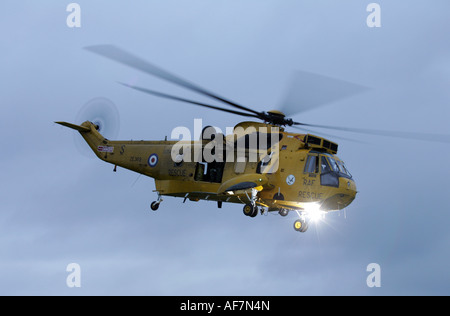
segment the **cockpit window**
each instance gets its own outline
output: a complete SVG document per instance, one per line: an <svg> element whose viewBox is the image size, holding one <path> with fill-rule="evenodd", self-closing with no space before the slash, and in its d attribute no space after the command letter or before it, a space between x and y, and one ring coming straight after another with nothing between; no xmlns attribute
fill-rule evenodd
<svg viewBox="0 0 450 316"><path fill-rule="evenodd" d="M325 159L328 161L332 171L337 173L341 176L349 178L352 178L352 176L348 170L343 162L335 158L329 156ZM322 160L326 158L324 157L322 157ZM322 173L324 172L323 170Z"/></svg>
<svg viewBox="0 0 450 316"><path fill-rule="evenodd" d="M334 172L340 172L339 166L338 165L335 159L329 157L328 160L330 163L331 167Z"/></svg>
<svg viewBox="0 0 450 316"><path fill-rule="evenodd" d="M330 166L328 165L327 160L325 156L321 156L321 173L326 173L331 172Z"/></svg>
<svg viewBox="0 0 450 316"><path fill-rule="evenodd" d="M338 160L337 163L341 171L341 172L345 174L351 178L352 176L348 170L343 162Z"/></svg>
<svg viewBox="0 0 450 316"><path fill-rule="evenodd" d="M304 173L318 173L318 156L308 155L307 161L305 165Z"/></svg>
<svg viewBox="0 0 450 316"><path fill-rule="evenodd" d="M307 160L305 164L304 173L319 173L323 174L332 173L339 177L343 177L353 179L351 174L346 167L343 161L341 161L335 156L328 153L320 153L314 151L307 156Z"/></svg>

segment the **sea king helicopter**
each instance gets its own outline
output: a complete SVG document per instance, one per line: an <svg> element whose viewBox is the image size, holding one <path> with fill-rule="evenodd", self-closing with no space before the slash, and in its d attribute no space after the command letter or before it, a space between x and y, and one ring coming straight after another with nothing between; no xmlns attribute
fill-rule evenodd
<svg viewBox="0 0 450 316"><path fill-rule="evenodd" d="M98 45L85 48L89 51L223 103L228 108L207 104L128 84L123 85L147 94L258 120L241 122L234 127L233 133L226 135L209 126L204 128L199 140L127 141L108 140L102 133L108 122L95 118L74 124L66 122L55 122L78 131L98 158L114 165L114 172L118 166L154 178L157 196L157 200L151 203L151 210L157 211L164 196L178 197L195 202L202 200L214 201L220 209L223 203L242 203L244 215L251 217L270 212L277 212L284 217L295 211L298 215L293 228L301 233L306 231L312 219L323 216L327 212L342 210L351 204L357 193L355 181L343 161L337 156L338 144L322 137L311 134L306 128L313 127L359 133L448 142L448 136L401 132L390 132L378 130L308 124L295 121L280 110L258 111L231 101L162 69L118 47L111 45ZM349 82L310 73L303 72L295 78L282 107L299 112L363 92L367 88ZM288 132L287 128L297 129L303 132ZM305 85L319 89L305 89Z"/></svg>

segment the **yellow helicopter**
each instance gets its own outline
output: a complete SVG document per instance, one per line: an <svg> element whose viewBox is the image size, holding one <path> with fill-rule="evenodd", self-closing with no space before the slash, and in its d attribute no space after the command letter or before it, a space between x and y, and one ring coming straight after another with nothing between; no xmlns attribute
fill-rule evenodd
<svg viewBox="0 0 450 316"><path fill-rule="evenodd" d="M55 122L61 125L77 130L98 158L114 165L114 172L118 166L154 178L158 199L151 203L151 209L157 211L164 196L178 197L195 202L202 200L215 201L220 209L224 202L243 204L243 214L252 217L269 212L277 212L283 217L294 211L299 215L294 224L294 230L304 233L308 228L310 220L322 216L326 213L343 209L352 203L357 193L355 181L343 161L337 157L338 144L321 137L307 133L287 132L286 126L297 128L317 127L371 134L429 140L436 140L437 135L426 135L414 133L395 132L317 125L295 122L280 111L259 112L219 96L147 62L115 46L109 45L100 45L85 48L90 51L136 69L155 76L226 104L234 109L223 108L190 100L132 85L122 84L127 87L156 96L264 121L260 122L245 121L236 125L230 134L226 135L209 126L203 129L199 140L163 141L119 141L106 139L101 133L104 127L102 122L88 120L78 125L66 122ZM364 90L359 88L347 92L351 94Z"/></svg>

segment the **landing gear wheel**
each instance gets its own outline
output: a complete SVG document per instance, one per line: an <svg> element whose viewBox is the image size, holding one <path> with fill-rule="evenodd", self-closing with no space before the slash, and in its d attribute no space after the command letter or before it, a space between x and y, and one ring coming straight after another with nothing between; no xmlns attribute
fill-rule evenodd
<svg viewBox="0 0 450 316"><path fill-rule="evenodd" d="M156 201L155 201L151 203L151 209L154 211L158 210L159 206L160 203Z"/></svg>
<svg viewBox="0 0 450 316"><path fill-rule="evenodd" d="M286 209L280 209L278 212L280 213L278 214L284 217L288 215L289 213L290 212Z"/></svg>
<svg viewBox="0 0 450 316"><path fill-rule="evenodd" d="M294 229L299 232L301 232L303 233L307 231L308 227L308 223L306 221L298 219L294 223Z"/></svg>
<svg viewBox="0 0 450 316"><path fill-rule="evenodd" d="M258 213L258 209L257 207L252 205L253 204L246 204L243 209L243 210L244 215L251 217L255 217Z"/></svg>
<svg viewBox="0 0 450 316"><path fill-rule="evenodd" d="M244 215L249 216L251 216L254 210L254 209L253 205L249 204L247 204L243 207L243 211Z"/></svg>

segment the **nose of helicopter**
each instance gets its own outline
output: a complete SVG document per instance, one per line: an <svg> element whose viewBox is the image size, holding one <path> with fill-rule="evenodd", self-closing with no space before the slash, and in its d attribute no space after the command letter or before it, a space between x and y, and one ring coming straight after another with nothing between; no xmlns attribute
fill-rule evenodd
<svg viewBox="0 0 450 316"><path fill-rule="evenodd" d="M354 180L352 179L340 178L340 187L343 189L348 191L348 193L355 195L356 195L357 190L356 189L356 185Z"/></svg>
<svg viewBox="0 0 450 316"><path fill-rule="evenodd" d="M341 201L340 199L339 203L341 206L341 208L346 207L351 204L351 202L355 199L357 192L357 190L355 182L353 179L341 178L340 179L339 184L339 188L342 193L340 195Z"/></svg>
<svg viewBox="0 0 450 316"><path fill-rule="evenodd" d="M339 182L338 191L324 201L321 207L321 210L328 211L340 210L350 205L355 198L357 193L356 185L354 180L346 178L340 177Z"/></svg>

